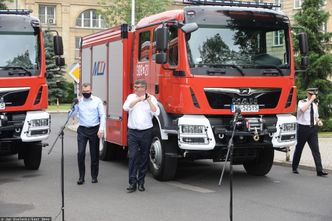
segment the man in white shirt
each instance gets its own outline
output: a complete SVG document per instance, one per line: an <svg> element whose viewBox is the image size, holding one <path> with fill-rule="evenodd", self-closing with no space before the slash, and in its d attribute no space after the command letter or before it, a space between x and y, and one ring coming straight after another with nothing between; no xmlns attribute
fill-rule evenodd
<svg viewBox="0 0 332 221"><path fill-rule="evenodd" d="M134 93L129 95L123 105L123 109L129 113L128 124L128 147L129 169L129 186L127 189L128 193L135 192L138 185L138 191L144 191L144 181L146 173L148 168L149 152L150 147L152 139L153 128L153 124L152 120L154 116L158 116L160 112L157 102L156 98L152 95L147 93L147 84L145 80L136 80L134 84Z"/></svg>
<svg viewBox="0 0 332 221"><path fill-rule="evenodd" d="M323 126L322 122L319 118L318 110L318 106L315 101L317 97L317 88L307 88L307 99L300 100L298 103L297 118L298 127L297 134L297 145L296 145L292 163L292 167L293 173L297 174L299 173L297 169L300 161L301 156L305 143L308 142L310 148L313 156L316 167L317 176L325 176L329 174L323 170L321 161L321 157L319 149L318 140L318 130L316 126Z"/></svg>

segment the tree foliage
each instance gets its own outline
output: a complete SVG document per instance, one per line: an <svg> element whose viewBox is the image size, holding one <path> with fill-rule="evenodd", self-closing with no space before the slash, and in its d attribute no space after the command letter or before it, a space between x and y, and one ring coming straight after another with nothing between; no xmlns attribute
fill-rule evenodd
<svg viewBox="0 0 332 221"><path fill-rule="evenodd" d="M62 70L59 71L59 69L55 63L55 57L53 45L53 35L50 33L44 33L46 65L47 77L49 101L49 102L55 104L58 98L60 100L58 101L62 103L66 102L66 98L68 97L68 87L69 83L67 81L64 77L64 73L66 73Z"/></svg>
<svg viewBox="0 0 332 221"><path fill-rule="evenodd" d="M6 0L0 0L0 9L7 9L6 3L5 5Z"/></svg>
<svg viewBox="0 0 332 221"><path fill-rule="evenodd" d="M101 0L100 4L103 6L103 9L99 12L105 20L110 27L124 23L131 23L131 0L111 0L113 1L105 0ZM135 18L136 22L142 18L166 10L169 5L171 4L171 0L136 0L136 10Z"/></svg>
<svg viewBox="0 0 332 221"><path fill-rule="evenodd" d="M297 84L299 91L299 95L300 99L304 98L306 88L311 87L316 87L319 89L320 111L320 117L324 119L326 123L332 114L332 83L328 79L332 73L332 67L331 42L332 32L323 32L322 28L327 22L330 14L322 9L324 5L324 0L304 0L301 9L294 17L296 24L295 32L296 34L302 31L306 32L308 36L309 52L308 56L309 60L309 65L307 69L297 76ZM299 54L295 59L298 68L301 59ZM294 47L295 51L298 52L298 47ZM332 128L324 127L325 130ZM297 41L294 37L294 42L298 42Z"/></svg>

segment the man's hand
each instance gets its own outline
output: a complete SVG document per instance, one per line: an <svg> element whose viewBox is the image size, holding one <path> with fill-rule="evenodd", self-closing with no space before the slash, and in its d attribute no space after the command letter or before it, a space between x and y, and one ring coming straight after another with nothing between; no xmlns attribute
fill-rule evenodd
<svg viewBox="0 0 332 221"><path fill-rule="evenodd" d="M317 97L314 93L312 96L311 94L310 101L314 101Z"/></svg>
<svg viewBox="0 0 332 221"><path fill-rule="evenodd" d="M97 135L100 139L103 138L104 134L104 132L100 130L101 131L98 131Z"/></svg>
<svg viewBox="0 0 332 221"><path fill-rule="evenodd" d="M323 125L323 123L320 119L317 121L317 125L320 127L324 126Z"/></svg>

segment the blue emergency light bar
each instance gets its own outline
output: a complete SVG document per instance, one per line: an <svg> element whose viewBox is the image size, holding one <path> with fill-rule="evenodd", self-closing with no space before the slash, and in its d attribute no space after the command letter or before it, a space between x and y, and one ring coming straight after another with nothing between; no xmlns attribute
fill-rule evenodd
<svg viewBox="0 0 332 221"><path fill-rule="evenodd" d="M249 7L262 8L271 9L279 7L281 7L280 5L272 4L274 3L254 2L235 1L225 0L183 0L183 4L198 5L213 5L224 6L243 7Z"/></svg>
<svg viewBox="0 0 332 221"><path fill-rule="evenodd" d="M0 14L8 14L23 15L28 15L33 12L31 11L33 10L21 9L8 9L4 10L0 10Z"/></svg>

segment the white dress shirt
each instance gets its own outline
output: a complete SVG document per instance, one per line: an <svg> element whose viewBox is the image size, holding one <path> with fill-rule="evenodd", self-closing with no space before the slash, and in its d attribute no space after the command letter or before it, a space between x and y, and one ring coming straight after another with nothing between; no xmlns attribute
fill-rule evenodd
<svg viewBox="0 0 332 221"><path fill-rule="evenodd" d="M310 126L310 108L311 110L310 104L307 110L305 112L301 111L301 108L309 102L308 99L303 99L298 102L297 115L297 122L298 124ZM317 123L316 119L318 119L319 118L318 107L316 103L312 102L313 106L314 116L314 125L318 124Z"/></svg>
<svg viewBox="0 0 332 221"><path fill-rule="evenodd" d="M155 106L157 110L154 112L152 112L149 104L147 100L137 102L132 108L129 107L130 103L139 98L138 97L135 93L129 95L124 103L123 108L126 112L127 110L129 114L128 123L128 128L130 129L145 130L153 127L153 125L152 120L153 116L157 116L160 114L160 110L157 103L157 99L152 95L150 95L151 97L151 101Z"/></svg>

